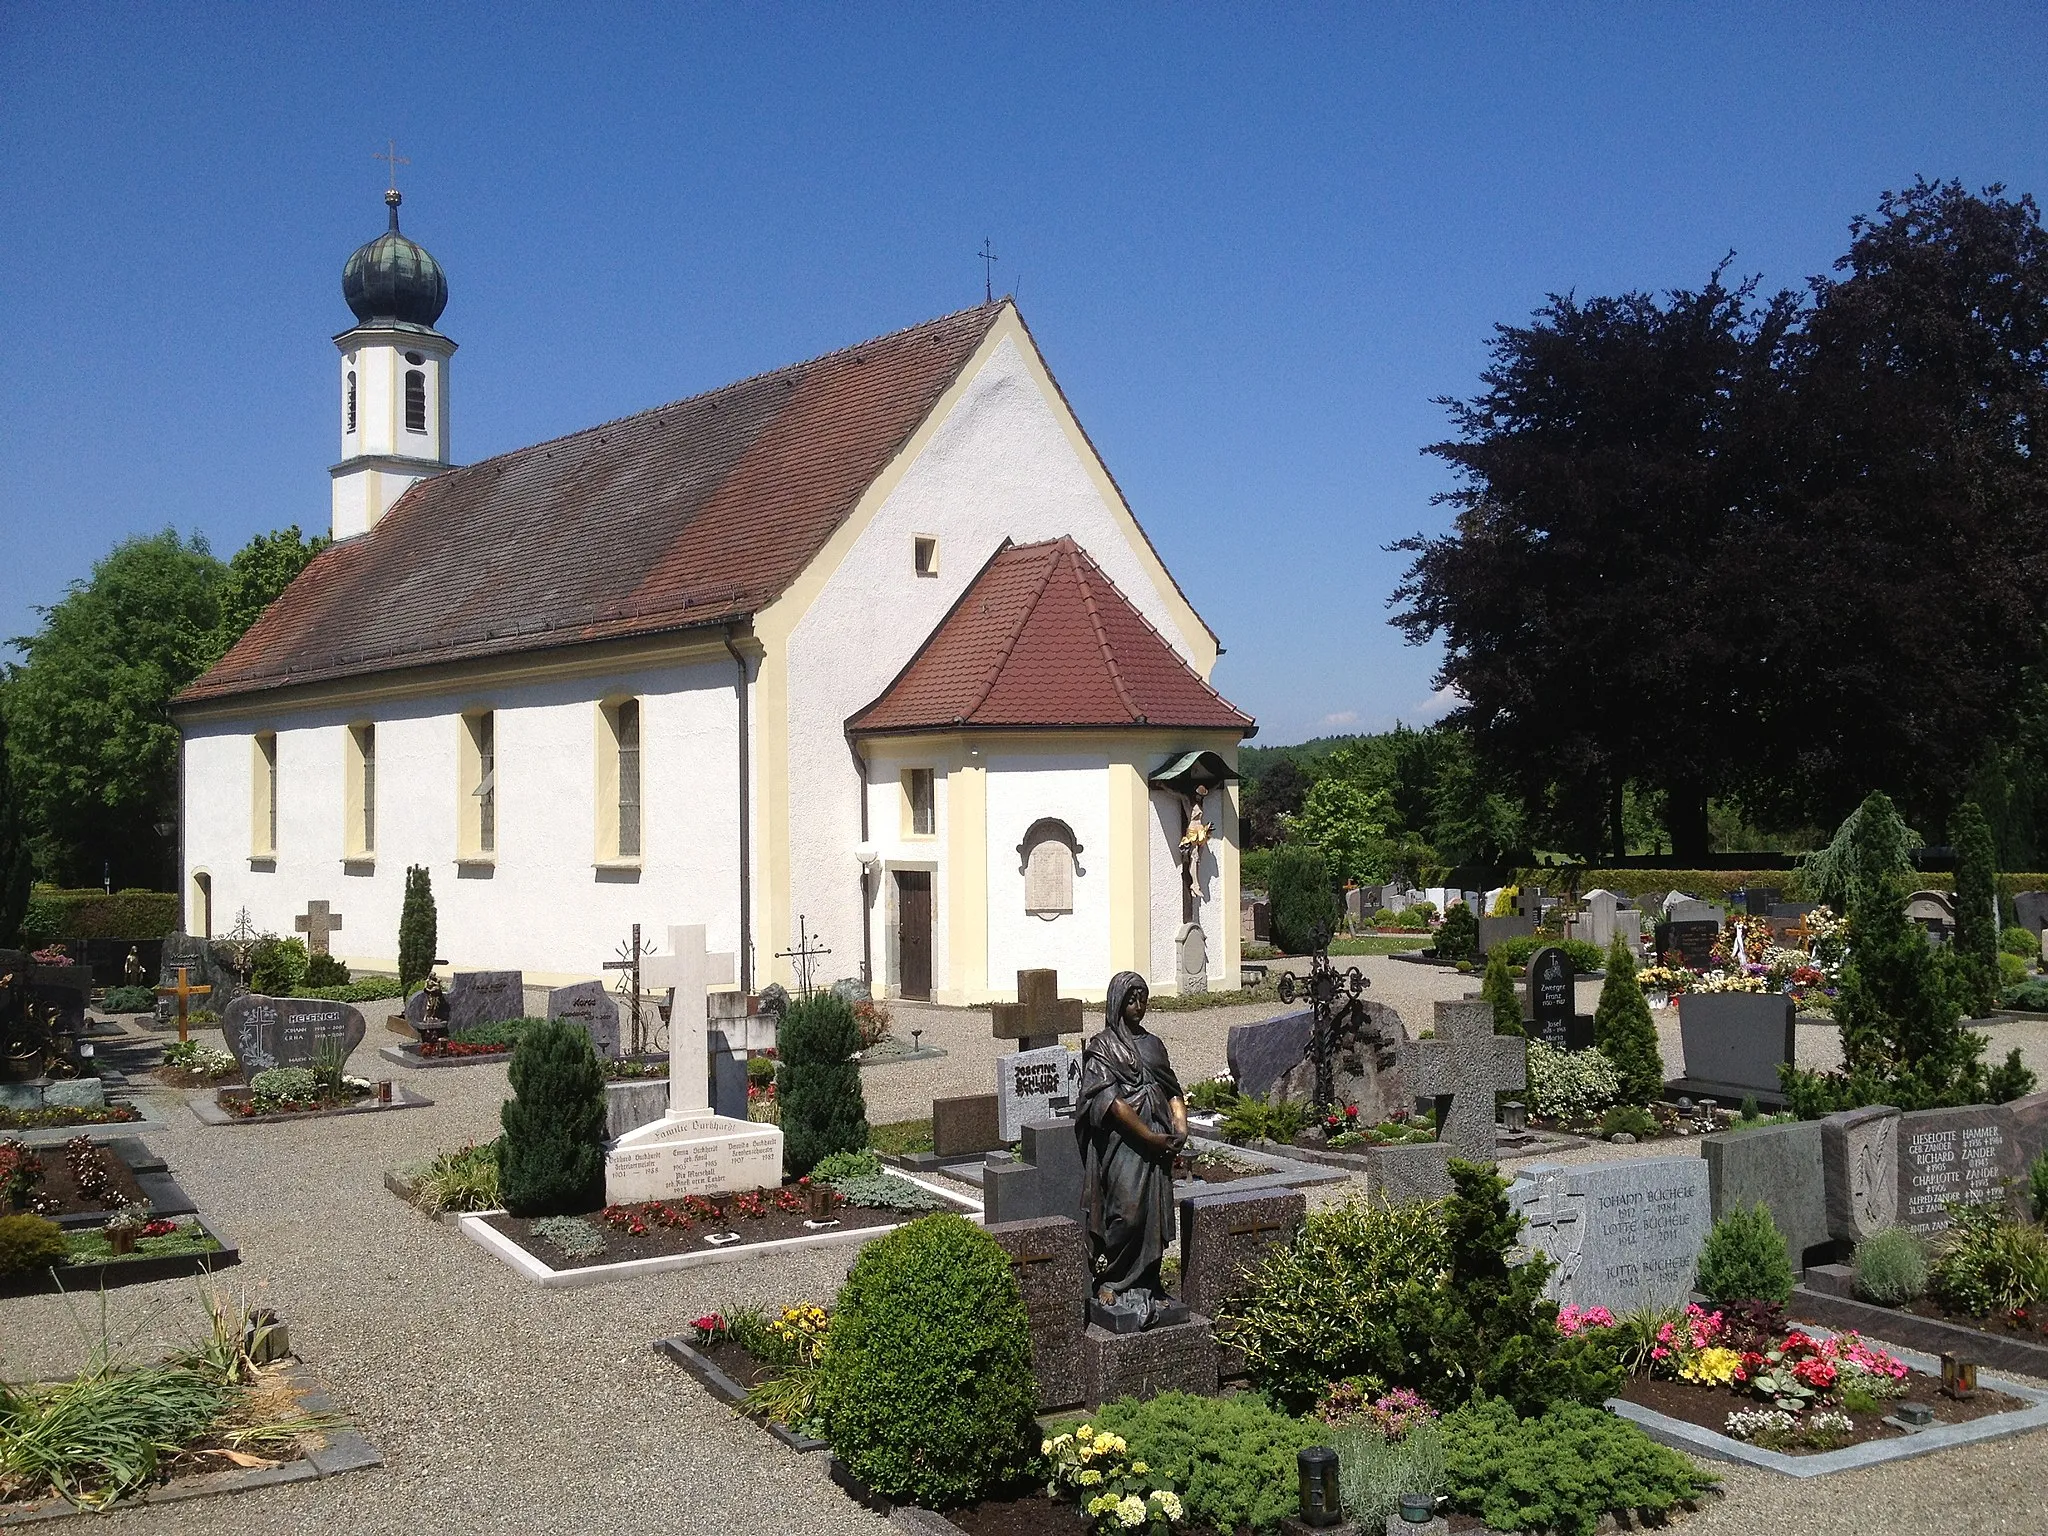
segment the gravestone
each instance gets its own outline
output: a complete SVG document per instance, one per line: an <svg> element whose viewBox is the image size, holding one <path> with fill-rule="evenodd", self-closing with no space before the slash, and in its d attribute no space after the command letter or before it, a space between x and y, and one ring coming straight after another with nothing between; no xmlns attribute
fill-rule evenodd
<svg viewBox="0 0 2048 1536"><path fill-rule="evenodd" d="M1934 890L1922 890L1911 893L1904 908L1907 919L1920 924L1932 933L1949 933L1955 926L1954 900L1948 893Z"/></svg>
<svg viewBox="0 0 2048 1536"><path fill-rule="evenodd" d="M159 984L175 985L180 967L185 967L189 983L211 987L204 1006L219 1016L234 998L248 992L241 977L217 955L207 939L172 932L164 938L159 970ZM173 1000L159 996L156 1013L158 1028L170 1023L175 1019L176 1008Z"/></svg>
<svg viewBox="0 0 2048 1536"><path fill-rule="evenodd" d="M1092 1323L1083 1335L1083 1357L1088 1407L1128 1398L1145 1399L1176 1391L1199 1396L1214 1396L1218 1386L1218 1356L1212 1323L1206 1317L1194 1316L1185 1322L1149 1327L1140 1332L1115 1333Z"/></svg>
<svg viewBox="0 0 2048 1536"><path fill-rule="evenodd" d="M1240 907L1240 935L1242 940L1263 944L1270 942L1271 935L1270 920L1270 901L1263 897L1250 897L1242 899Z"/></svg>
<svg viewBox="0 0 2048 1536"><path fill-rule="evenodd" d="M1593 1018L1576 1014L1576 972L1564 950L1553 945L1536 951L1528 966L1528 999L1532 1010L1528 1036L1540 1039L1556 1050L1583 1051L1593 1045Z"/></svg>
<svg viewBox="0 0 2048 1536"><path fill-rule="evenodd" d="M1064 1216L989 1224L985 1230L1007 1254L1018 1283L1028 1321L1039 1411L1044 1412L1080 1405L1087 1397L1082 1347L1091 1274L1087 1235L1080 1222Z"/></svg>
<svg viewBox="0 0 2048 1536"><path fill-rule="evenodd" d="M1761 1101L1783 1102L1778 1066L1795 1060L1796 1018L1793 1000L1784 994L1732 993L1684 993L1678 1000L1681 1041L1685 1060L1684 1090L1690 1094L1736 1099L1753 1095Z"/></svg>
<svg viewBox="0 0 2048 1536"><path fill-rule="evenodd" d="M996 1065L998 1114L997 1129L1002 1144L1019 1139L1025 1121L1040 1119L1073 1107L1078 1102L1081 1067L1081 1053L1057 1044L998 1057ZM1054 1100L1066 1101L1056 1109Z"/></svg>
<svg viewBox="0 0 2048 1536"><path fill-rule="evenodd" d="M1256 1023L1229 1026L1226 1039L1227 1063L1239 1094L1268 1098L1278 1083L1305 1059L1313 1028L1313 1012L1303 1009Z"/></svg>
<svg viewBox="0 0 2048 1536"><path fill-rule="evenodd" d="M1411 1111L1415 1100L1399 1055L1407 1037L1399 1014L1388 1005L1361 998L1354 1001L1361 1023L1350 1039L1338 1047L1331 1060L1331 1090L1334 1104L1357 1107L1362 1122L1375 1125L1390 1118L1396 1110ZM1283 1102L1313 1102L1315 1087L1315 1066L1307 1054L1308 1041L1304 1035L1302 1057L1275 1082L1268 1096Z"/></svg>
<svg viewBox="0 0 2048 1536"><path fill-rule="evenodd" d="M2035 1160L2048 1150L2048 1091L2041 1091L2018 1098L2003 1106L2009 1117L2012 1139L2012 1165L2018 1178L2024 1182Z"/></svg>
<svg viewBox="0 0 2048 1536"><path fill-rule="evenodd" d="M75 1036L83 1035L86 1029L86 1016L92 984L92 971L85 965L44 965L32 963L28 968L28 992L38 1003L52 1011L52 1033Z"/></svg>
<svg viewBox="0 0 2048 1536"><path fill-rule="evenodd" d="M2004 1106L1976 1105L1911 1112L1900 1116L1897 1135L1898 1221L1927 1237L1945 1230L1950 1223L1946 1205L1953 1201L1984 1205L2004 1198L2003 1180L2020 1171L2013 1167L2014 1148L2010 1115Z"/></svg>
<svg viewBox="0 0 2048 1536"><path fill-rule="evenodd" d="M985 1219L994 1223L1059 1216L1082 1218L1084 1170L1080 1140L1071 1117L1050 1117L1023 1124L1019 1156L1013 1159L1004 1154L993 1154L983 1166Z"/></svg>
<svg viewBox="0 0 2048 1536"><path fill-rule="evenodd" d="M1684 1155L1569 1166L1538 1165L1525 1168L1506 1192L1510 1207L1525 1219L1521 1242L1528 1250L1545 1253L1556 1266L1545 1292L1562 1304L1605 1307L1616 1313L1684 1305L1693 1286L1699 1254L1713 1223L1705 1159Z"/></svg>
<svg viewBox="0 0 2048 1536"><path fill-rule="evenodd" d="M1018 1002L991 1004L991 1030L996 1039L1017 1041L1021 1050L1056 1044L1061 1036L1082 1033L1082 1005L1079 999L1059 999L1056 969L1032 969L1017 971Z"/></svg>
<svg viewBox="0 0 2048 1536"><path fill-rule="evenodd" d="M455 974L449 992L449 1030L454 1035L465 1029L526 1016L522 973L518 971L488 971Z"/></svg>
<svg viewBox="0 0 2048 1536"><path fill-rule="evenodd" d="M2013 899L2017 924L2031 931L2038 937L2048 936L2048 892L2030 891L2017 893Z"/></svg>
<svg viewBox="0 0 2048 1536"><path fill-rule="evenodd" d="M1214 1319L1223 1303L1240 1291L1246 1278L1271 1249L1289 1242L1306 1215L1306 1196L1298 1191L1273 1189L1191 1196L1180 1201L1181 1262L1179 1296L1194 1312Z"/></svg>
<svg viewBox="0 0 2048 1536"><path fill-rule="evenodd" d="M1370 1146L1366 1150L1368 1200L1390 1206L1432 1202L1446 1198L1453 1192L1447 1165L1455 1149L1443 1141Z"/></svg>
<svg viewBox="0 0 2048 1536"><path fill-rule="evenodd" d="M1513 939L1533 935L1538 922L1534 916L1518 915L1497 916L1481 915L1478 919L1478 952L1482 958L1495 946Z"/></svg>
<svg viewBox="0 0 2048 1536"><path fill-rule="evenodd" d="M1178 991L1182 995L1202 994L1208 992L1208 956L1205 932L1199 924L1191 922L1181 925L1175 940Z"/></svg>
<svg viewBox="0 0 2048 1536"><path fill-rule="evenodd" d="M1434 1038L1413 1042L1401 1058L1414 1094L1437 1098L1438 1141L1450 1147L1455 1155L1481 1164L1496 1161L1495 1106L1497 1092L1526 1088L1526 1039L1494 1034L1491 1003L1437 1001L1434 1006Z"/></svg>
<svg viewBox="0 0 2048 1536"><path fill-rule="evenodd" d="M367 1029L362 1015L354 1006L333 1001L269 997L246 993L229 1004L220 1023L225 1042L247 1076L274 1067L315 1067L324 1048L339 1047L344 1060L361 1044Z"/></svg>
<svg viewBox="0 0 2048 1536"><path fill-rule="evenodd" d="M1360 887L1347 887L1344 893L1344 906L1347 919L1354 925L1360 925L1370 920L1376 910L1379 894L1377 890L1369 891Z"/></svg>
<svg viewBox="0 0 2048 1536"><path fill-rule="evenodd" d="M1871 1106L1824 1116L1820 1122L1822 1130L1823 1165L1830 1237L1840 1241L1858 1242L1897 1223L1899 1207L1899 1144L1900 1111L1890 1106Z"/></svg>
<svg viewBox="0 0 2048 1536"><path fill-rule="evenodd" d="M570 1019L580 1025L590 1037L594 1050L601 1059L617 1059L620 1054L620 1021L617 1003L601 982L586 981L550 990L546 1017Z"/></svg>
<svg viewBox="0 0 2048 1536"><path fill-rule="evenodd" d="M1717 966L1713 951L1722 930L1717 921L1668 921L1657 926L1655 941L1659 957L1676 952L1684 966L1697 970L1710 970Z"/></svg>
<svg viewBox="0 0 2048 1536"><path fill-rule="evenodd" d="M746 1053L729 1039L724 1029L707 1022L708 1078L711 1108L717 1116L736 1121L748 1121L750 1108Z"/></svg>
<svg viewBox="0 0 2048 1536"><path fill-rule="evenodd" d="M932 1101L934 1155L940 1158L970 1156L1000 1149L1008 1142L999 1129L999 1095L988 1094L939 1098Z"/></svg>
<svg viewBox="0 0 2048 1536"><path fill-rule="evenodd" d="M1763 887L1748 887L1735 893L1743 902L1745 912L1752 916L1768 916L1773 905L1777 903L1782 893L1779 889Z"/></svg>
<svg viewBox="0 0 2048 1536"><path fill-rule="evenodd" d="M331 912L327 900L309 901L307 912L294 917L295 931L305 934L308 951L313 954L328 954L330 950L330 935L343 927L343 914Z"/></svg>
<svg viewBox="0 0 2048 1536"><path fill-rule="evenodd" d="M1616 915L1622 908L1623 899L1613 892L1604 888L1594 888L1584 896L1585 911L1582 921L1583 931L1579 936L1604 951L1611 942L1614 932Z"/></svg>
<svg viewBox="0 0 2048 1536"><path fill-rule="evenodd" d="M1804 1268L1806 1251L1830 1243L1822 1147L1823 1135L1819 1121L1807 1121L1719 1133L1703 1138L1700 1145L1706 1163L1712 1214L1717 1219L1734 1210L1748 1211L1761 1201L1770 1211L1778 1230L1785 1239L1793 1268Z"/></svg>

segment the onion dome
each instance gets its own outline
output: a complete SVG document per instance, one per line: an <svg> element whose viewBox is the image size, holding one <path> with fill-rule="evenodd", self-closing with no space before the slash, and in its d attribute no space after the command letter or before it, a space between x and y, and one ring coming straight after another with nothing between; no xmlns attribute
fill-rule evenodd
<svg viewBox="0 0 2048 1536"><path fill-rule="evenodd" d="M389 230L358 249L347 259L341 283L346 302L361 325L431 330L445 308L448 296L445 276L435 259L423 248L400 233L398 211L402 196L395 188L384 195L390 210Z"/></svg>

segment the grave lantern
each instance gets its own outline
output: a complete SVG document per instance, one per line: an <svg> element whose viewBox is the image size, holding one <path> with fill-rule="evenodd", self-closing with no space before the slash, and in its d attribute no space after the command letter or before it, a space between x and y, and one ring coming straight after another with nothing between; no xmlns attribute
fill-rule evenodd
<svg viewBox="0 0 2048 1536"><path fill-rule="evenodd" d="M1510 1100L1503 1105L1503 1125L1507 1131L1518 1134L1527 1131L1527 1110L1524 1101Z"/></svg>
<svg viewBox="0 0 2048 1536"><path fill-rule="evenodd" d="M1435 1499L1431 1494L1404 1494L1399 1497L1399 1517L1402 1522L1411 1525L1428 1525L1434 1517Z"/></svg>
<svg viewBox="0 0 2048 1536"><path fill-rule="evenodd" d="M1318 1446L1304 1449L1298 1453L1299 1508L1301 1524L1311 1528L1324 1528L1338 1525L1342 1519L1341 1495L1339 1489L1339 1458L1331 1448Z"/></svg>
<svg viewBox="0 0 2048 1536"><path fill-rule="evenodd" d="M1973 1396L1977 1388L1978 1365L1953 1354L1945 1354L1941 1356L1944 1390L1952 1397L1959 1400L1967 1400Z"/></svg>

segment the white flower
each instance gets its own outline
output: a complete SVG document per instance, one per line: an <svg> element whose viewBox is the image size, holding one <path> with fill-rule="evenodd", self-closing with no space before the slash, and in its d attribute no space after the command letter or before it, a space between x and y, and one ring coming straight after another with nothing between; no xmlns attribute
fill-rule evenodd
<svg viewBox="0 0 2048 1536"><path fill-rule="evenodd" d="M1146 1523L1147 1513L1145 1501L1134 1494L1122 1498L1115 1507L1115 1513L1120 1524L1127 1528L1136 1528Z"/></svg>
<svg viewBox="0 0 2048 1536"><path fill-rule="evenodd" d="M1183 1504L1172 1490L1158 1490L1152 1494L1151 1499L1160 1514L1170 1522L1178 1522L1184 1518Z"/></svg>

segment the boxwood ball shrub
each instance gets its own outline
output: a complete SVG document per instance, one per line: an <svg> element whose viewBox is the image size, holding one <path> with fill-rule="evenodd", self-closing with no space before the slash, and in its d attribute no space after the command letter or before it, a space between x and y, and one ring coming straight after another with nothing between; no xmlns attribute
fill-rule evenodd
<svg viewBox="0 0 2048 1536"><path fill-rule="evenodd" d="M1928 1285L1929 1261L1924 1242L1910 1228L1892 1227L1872 1235L1857 1247L1853 1259L1855 1292L1863 1299L1885 1306L1901 1306L1923 1295Z"/></svg>
<svg viewBox="0 0 2048 1536"><path fill-rule="evenodd" d="M0 1275L16 1275L47 1269L61 1263L68 1250L62 1230L56 1222L31 1214L0 1216Z"/></svg>
<svg viewBox="0 0 2048 1536"><path fill-rule="evenodd" d="M2015 924L2008 924L2001 931L1999 939L1999 949L2001 953L2019 958L2026 962L2038 963L2041 957L2040 941L2032 930Z"/></svg>
<svg viewBox="0 0 2048 1536"><path fill-rule="evenodd" d="M864 1247L838 1297L816 1387L815 1412L834 1451L860 1483L889 1498L944 1509L1016 1482L1033 1467L1039 1443L1028 1317L1008 1257L994 1239L955 1214L921 1217Z"/></svg>
<svg viewBox="0 0 2048 1536"><path fill-rule="evenodd" d="M858 1151L868 1144L864 1099L856 1053L861 1049L858 1023L851 1004L830 992L817 992L790 1005L778 1033L778 1098L786 1168L791 1177L805 1176L819 1160L832 1153Z"/></svg>
<svg viewBox="0 0 2048 1536"><path fill-rule="evenodd" d="M500 1187L507 1209L516 1215L537 1216L581 1213L603 1204L603 1144L607 1125L604 1080L587 1032L569 1020L542 1020L522 1032L509 1060L508 1073L515 1096L501 1108Z"/></svg>
<svg viewBox="0 0 2048 1536"><path fill-rule="evenodd" d="M308 988L344 987L350 983L350 974L347 966L329 953L313 953L308 956L303 981L304 986Z"/></svg>
<svg viewBox="0 0 2048 1536"><path fill-rule="evenodd" d="M1702 1248L1697 1268L1697 1288L1716 1302L1760 1300L1783 1303L1790 1298L1794 1277L1786 1242L1776 1227L1768 1207L1759 1201L1751 1210L1731 1209L1716 1220Z"/></svg>
<svg viewBox="0 0 2048 1536"><path fill-rule="evenodd" d="M308 958L304 942L295 937L288 938L268 937L259 941L251 951L250 989L254 992L274 997L293 996L306 983Z"/></svg>
<svg viewBox="0 0 2048 1536"><path fill-rule="evenodd" d="M1205 1398L1175 1391L1142 1402L1122 1401L1105 1405L1093 1416L1093 1423L1125 1438L1131 1458L1147 1463L1159 1486L1171 1486L1181 1497L1190 1523L1208 1524L1220 1531L1273 1531L1298 1509L1297 1458L1299 1451L1328 1441L1328 1426L1282 1414L1253 1393L1234 1398Z"/></svg>
<svg viewBox="0 0 2048 1536"><path fill-rule="evenodd" d="M1539 1417L1523 1418L1500 1399L1479 1399L1443 1420L1447 1488L1456 1509L1481 1516L1495 1530L1537 1530L1591 1536L1608 1510L1647 1514L1659 1522L1673 1507L1690 1500L1716 1481L1678 1453L1654 1442L1639 1429L1597 1407L1563 1402Z"/></svg>

